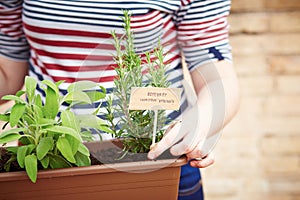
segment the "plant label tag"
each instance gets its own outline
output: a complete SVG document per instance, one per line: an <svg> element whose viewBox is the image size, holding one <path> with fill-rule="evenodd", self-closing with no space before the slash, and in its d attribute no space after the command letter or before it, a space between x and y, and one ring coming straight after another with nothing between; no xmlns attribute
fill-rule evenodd
<svg viewBox="0 0 300 200"><path fill-rule="evenodd" d="M148 87L133 87L131 90L130 100L129 105L129 110L179 110L182 89L180 88L170 88Z"/></svg>

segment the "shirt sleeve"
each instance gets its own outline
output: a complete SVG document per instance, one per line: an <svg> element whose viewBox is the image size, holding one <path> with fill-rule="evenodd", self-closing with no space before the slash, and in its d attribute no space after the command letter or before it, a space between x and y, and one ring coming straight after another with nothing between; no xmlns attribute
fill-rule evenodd
<svg viewBox="0 0 300 200"><path fill-rule="evenodd" d="M229 0L182 0L182 4L181 8L176 15L176 19L179 43L184 53L185 59L190 71L191 71L203 64L213 61L224 60L231 60L231 48L229 44L228 37L229 26L228 23L227 18L229 14L231 1Z"/></svg>
<svg viewBox="0 0 300 200"><path fill-rule="evenodd" d="M23 1L19 0L9 0L5 1L0 1L0 55L13 60L22 61L28 60L29 56L29 46L26 39L23 31L22 22L22 5Z"/></svg>

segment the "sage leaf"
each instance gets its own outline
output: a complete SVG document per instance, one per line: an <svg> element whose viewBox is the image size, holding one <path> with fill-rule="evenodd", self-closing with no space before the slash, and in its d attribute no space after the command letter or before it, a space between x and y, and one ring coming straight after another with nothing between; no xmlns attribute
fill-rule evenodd
<svg viewBox="0 0 300 200"><path fill-rule="evenodd" d="M77 115L77 120L78 118L81 127L86 128L91 128L100 129L101 126L106 125L107 125L105 121L98 117L94 115Z"/></svg>
<svg viewBox="0 0 300 200"><path fill-rule="evenodd" d="M77 103L81 103L90 104L92 103L89 97L85 92L79 91L73 91L75 92L70 92L66 95L64 96L63 101L69 103L69 104L74 103L72 104Z"/></svg>
<svg viewBox="0 0 300 200"><path fill-rule="evenodd" d="M21 146L17 149L17 159L18 163L22 169L23 167L24 169L25 163L24 163L25 161L25 157L30 154L31 154L34 149L35 149L35 145L33 144L29 144L31 145Z"/></svg>
<svg viewBox="0 0 300 200"><path fill-rule="evenodd" d="M90 152L88 148L82 143L81 142L78 148L78 152L79 152L86 156L90 156Z"/></svg>
<svg viewBox="0 0 300 200"><path fill-rule="evenodd" d="M41 161L47 154L52 148L53 150L54 142L54 141L52 137L44 137L46 138L41 138L41 139L38 145L37 146L36 151L38 160L40 160Z"/></svg>
<svg viewBox="0 0 300 200"><path fill-rule="evenodd" d="M80 128L79 123L74 113L68 110L65 110L61 112L61 116L62 124L63 126L75 129L78 133L80 132Z"/></svg>
<svg viewBox="0 0 300 200"><path fill-rule="evenodd" d="M23 136L19 134L21 133L19 132L22 132L26 130L26 128L14 128L16 129L12 129L2 132L2 134L0 134L0 144L11 142L19 139Z"/></svg>
<svg viewBox="0 0 300 200"><path fill-rule="evenodd" d="M37 159L35 155L33 154L29 155L28 154L25 158L25 166L26 172L32 182L35 183L37 179Z"/></svg>
<svg viewBox="0 0 300 200"><path fill-rule="evenodd" d="M89 157L90 156L87 156L79 152L78 151L75 155L76 163L75 162L76 166L89 166L91 165L91 161Z"/></svg>
<svg viewBox="0 0 300 200"><path fill-rule="evenodd" d="M19 146L9 146L5 148L7 149L7 151L12 153L17 154L17 153Z"/></svg>
<svg viewBox="0 0 300 200"><path fill-rule="evenodd" d="M52 126L57 124L57 121L53 119L43 118L41 118L37 120L37 124L36 125L32 125L34 126L43 127Z"/></svg>
<svg viewBox="0 0 300 200"><path fill-rule="evenodd" d="M52 169L61 168L65 168L72 167L72 165L68 162L61 156L57 155L49 155L49 164Z"/></svg>
<svg viewBox="0 0 300 200"><path fill-rule="evenodd" d="M99 127L99 131L100 130L106 133L114 134L115 133L110 127L103 125Z"/></svg>
<svg viewBox="0 0 300 200"><path fill-rule="evenodd" d="M80 142L76 139L75 138L70 136L71 135L65 135L65 136L69 143L71 147L73 155L75 155L78 150L79 146L81 143L82 142Z"/></svg>
<svg viewBox="0 0 300 200"><path fill-rule="evenodd" d="M107 92L106 88L100 85L101 86L99 86L102 91L102 93L107 94Z"/></svg>
<svg viewBox="0 0 300 200"><path fill-rule="evenodd" d="M6 95L1 98L2 100L15 101L17 103L27 104L26 103L26 101L20 97L13 95Z"/></svg>
<svg viewBox="0 0 300 200"><path fill-rule="evenodd" d="M46 92L46 101L44 107L44 115L46 118L53 119L57 116L59 110L58 93L54 92L56 91L49 87L47 87Z"/></svg>
<svg viewBox="0 0 300 200"><path fill-rule="evenodd" d="M10 126L13 127L16 125L17 125L25 110L25 104L16 103L12 108L10 116Z"/></svg>
<svg viewBox="0 0 300 200"><path fill-rule="evenodd" d="M37 95L35 98L33 106L32 104L34 112L37 114L37 117L42 118L40 117L44 117L43 108L43 103L40 95Z"/></svg>
<svg viewBox="0 0 300 200"><path fill-rule="evenodd" d="M37 94L35 97L34 101L34 105L40 108L41 110L43 106L43 105L41 96L39 95L41 94Z"/></svg>
<svg viewBox="0 0 300 200"><path fill-rule="evenodd" d="M51 88L57 95L59 92L58 86L53 82L48 80L44 80L41 82L49 87L47 88Z"/></svg>
<svg viewBox="0 0 300 200"><path fill-rule="evenodd" d="M17 160L20 167L23 168L25 167L25 158L27 154L27 146L20 146L17 151Z"/></svg>
<svg viewBox="0 0 300 200"><path fill-rule="evenodd" d="M89 97L91 101L92 102L96 102L100 100L105 98L106 94L102 92L96 91L89 91L85 93L89 96Z"/></svg>
<svg viewBox="0 0 300 200"><path fill-rule="evenodd" d="M32 103L34 98L35 92L37 85L37 81L33 78L29 76L26 76L25 79L25 85L28 101L31 104Z"/></svg>
<svg viewBox="0 0 300 200"><path fill-rule="evenodd" d="M82 140L79 134L80 133L78 133L73 129L68 127L60 126L55 126L47 128L44 130L49 131L55 134L61 134L59 135L65 134L69 135L73 137L79 141L82 142Z"/></svg>
<svg viewBox="0 0 300 200"><path fill-rule="evenodd" d="M49 165L50 161L49 157L47 156L46 156L41 160L40 161L40 162L45 170L46 169L47 169Z"/></svg>
<svg viewBox="0 0 300 200"><path fill-rule="evenodd" d="M65 158L70 162L73 163L77 162L76 161L73 154L71 145L70 145L68 141L65 137L61 136L60 136L57 142L57 147L58 149L64 157Z"/></svg>
<svg viewBox="0 0 300 200"><path fill-rule="evenodd" d="M72 83L68 88L67 90L68 92L81 91L90 89L98 87L98 83L90 81L84 80L86 81L81 81Z"/></svg>
<svg viewBox="0 0 300 200"><path fill-rule="evenodd" d="M55 82L56 87L57 87L63 83L64 81L65 83L65 80L62 80Z"/></svg>
<svg viewBox="0 0 300 200"><path fill-rule="evenodd" d="M15 95L19 97L20 97L27 92L24 91L22 90L19 90Z"/></svg>
<svg viewBox="0 0 300 200"><path fill-rule="evenodd" d="M36 122L35 122L33 118L32 118L26 114L21 117L23 121L24 122L30 126L34 125L32 126L34 126Z"/></svg>
<svg viewBox="0 0 300 200"><path fill-rule="evenodd" d="M36 145L34 144L25 145L27 146L27 154L31 154L36 147Z"/></svg>
<svg viewBox="0 0 300 200"><path fill-rule="evenodd" d="M89 142L94 141L94 137L92 133L90 132L92 131L82 131L80 134L83 140L86 141L91 141Z"/></svg>
<svg viewBox="0 0 300 200"><path fill-rule="evenodd" d="M10 118L10 114L0 114L0 120L3 121L4 121L8 122Z"/></svg>

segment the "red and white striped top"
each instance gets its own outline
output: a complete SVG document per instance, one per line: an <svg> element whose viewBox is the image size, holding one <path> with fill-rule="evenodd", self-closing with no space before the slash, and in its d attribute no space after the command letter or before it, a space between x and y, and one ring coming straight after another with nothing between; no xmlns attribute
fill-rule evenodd
<svg viewBox="0 0 300 200"><path fill-rule="evenodd" d="M230 0L145 0L141 1L133 0L111 0L107 1L89 0L8 0L0 2L0 55L15 60L30 60L30 75L36 78L39 82L45 79L53 81L65 80L60 89L63 94L68 85L72 82L85 79L99 82L110 91L113 86L113 81L115 74L113 67L114 63L112 57L115 53L110 31L115 30L117 34L122 34L123 29L121 17L125 9L132 12L131 27L135 35L135 43L136 51L142 55L147 51L151 51L160 40L167 55L164 62L170 63L167 73L173 87L182 87L181 51L183 51L189 69L193 70L205 63L218 60L231 59L231 51L228 41L228 27L227 18L230 8ZM182 111L186 106L186 98L182 99ZM179 112L171 114L174 119Z"/></svg>

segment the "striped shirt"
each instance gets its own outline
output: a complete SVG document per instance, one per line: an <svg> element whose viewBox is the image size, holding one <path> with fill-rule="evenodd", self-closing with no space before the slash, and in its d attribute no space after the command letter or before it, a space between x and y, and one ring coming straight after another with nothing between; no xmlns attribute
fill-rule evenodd
<svg viewBox="0 0 300 200"><path fill-rule="evenodd" d="M113 87L113 80L115 76L113 56L115 52L110 32L115 30L120 36L123 32L123 22L121 18L124 8L132 13L131 26L135 36L135 50L145 59L145 52L153 50L160 39L166 53L165 62L169 63L167 71L168 78L172 83L171 87L182 87L181 51L183 51L188 67L191 71L203 64L218 60L231 59L231 51L228 41L228 27L227 18L230 7L230 1L226 0L146 0L142 1L128 0L121 1L117 0L102 1L92 0L5 0L0 2L0 55L16 60L29 60L30 66L29 74L37 79L39 83L43 80L57 81L64 80L59 89L64 94L69 84L75 81L88 80L99 82L110 91ZM88 114L95 106L77 108L79 110L85 110ZM185 96L183 93L181 112L187 105ZM170 118L176 118L179 112L172 112Z"/></svg>
<svg viewBox="0 0 300 200"><path fill-rule="evenodd" d="M123 14L123 10L128 10L132 13L131 27L135 35L135 45L136 51L144 59L144 52L153 50L159 41L163 45L166 56L164 62L169 63L167 72L168 78L172 84L171 87L182 87L182 77L181 52L183 52L190 72L204 64L219 60L231 60L231 50L228 40L228 27L227 18L230 8L230 0L145 0L141 1L133 0L48 0L0 0L0 55L13 60L22 61L29 60L30 66L29 74L37 79L39 84L44 80L58 81L62 80L66 81L60 85L60 91L64 94L69 84L75 81L88 80L98 82L110 91L113 87L113 80L115 75L114 64L112 57L115 53L112 39L110 32L115 30L120 36L123 32L123 22L120 18ZM178 199L202 199L202 193L201 178L198 170L187 165L182 168ZM76 112L86 111L90 113L94 106L77 108ZM181 111L187 107L186 98L183 91ZM176 118L181 112L170 112L170 118Z"/></svg>

